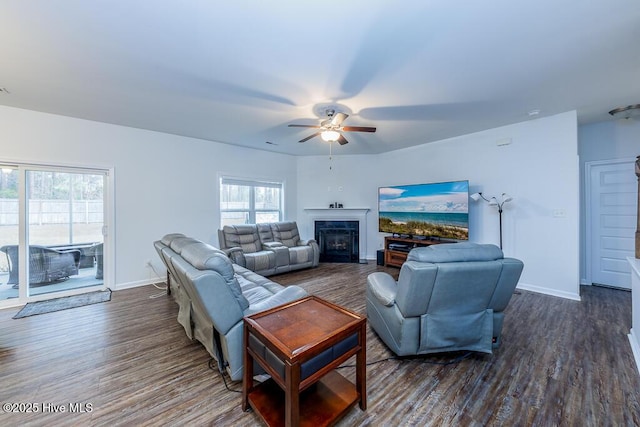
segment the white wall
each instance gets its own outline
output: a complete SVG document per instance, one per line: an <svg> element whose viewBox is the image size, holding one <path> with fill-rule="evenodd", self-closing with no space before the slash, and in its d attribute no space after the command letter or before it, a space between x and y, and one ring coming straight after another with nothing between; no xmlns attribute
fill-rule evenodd
<svg viewBox="0 0 640 427"><path fill-rule="evenodd" d="M157 276L145 264L150 259L159 274L165 271L152 245L153 241L170 232L180 232L217 245L217 231L220 221L219 214L218 173L227 173L236 176L274 179L285 181L285 214L296 214L296 160L290 156L155 132L0 106L0 161L29 162L114 168L115 182L115 223L113 228L115 248L115 283L111 284L115 289L148 283Z"/></svg>
<svg viewBox="0 0 640 427"><path fill-rule="evenodd" d="M298 220L303 233L306 207L325 207L336 200L348 207L370 207L367 257L374 260L376 249L382 246L383 235L377 232L377 187L387 185L469 179L472 191L482 191L492 195L507 191L515 200L504 207L504 250L507 255L523 259L525 267L520 286L564 297L578 298L578 172L576 115L572 112L379 155L361 156L334 156L330 171L328 155L300 158L177 136L7 107L0 107L0 161L60 163L65 165L111 167L115 169L116 219L114 227L116 289L148 282L156 277L144 264L151 259L158 271L164 271L151 243L167 232L182 232L217 245L216 231L219 221L217 179L220 173L250 177L284 180L286 219ZM496 210L484 204L473 204L470 211L470 237L472 241L498 243L498 219ZM495 140L510 137L513 144L497 148ZM552 218L553 209L564 210L565 218Z"/></svg>
<svg viewBox="0 0 640 427"><path fill-rule="evenodd" d="M328 157L304 157L298 159L298 221L304 222L304 207L326 207L332 201L343 202L345 207L367 207L372 209L368 219L369 231L367 257L373 260L376 249L381 248L384 235L377 232L377 188L380 186L469 179L471 192L482 191L489 195L498 195L504 191L515 198L506 205L503 215L503 243L505 255L523 259L525 267L519 287L579 300L579 170L577 150L577 121L575 111L554 116L489 130L447 140L374 156L334 156L332 171L328 167ZM498 244L499 238L497 210L484 203L472 203L470 207L470 241ZM495 141L510 137L512 144L498 147ZM562 211L562 217L553 217L553 211Z"/></svg>
<svg viewBox="0 0 640 427"><path fill-rule="evenodd" d="M581 201L581 216L580 220L582 241L580 256L581 263L580 270L581 283L590 284L587 279L589 275L587 271L585 242L586 228L585 214L586 210L584 193L585 183L585 164L589 162L609 160L632 160L640 155L640 119L621 119L580 126L578 133L580 164Z"/></svg>
<svg viewBox="0 0 640 427"><path fill-rule="evenodd" d="M640 119L620 119L580 126L578 133L579 149L580 161L582 164L589 161L610 160L629 158L634 158L640 155Z"/></svg>
<svg viewBox="0 0 640 427"><path fill-rule="evenodd" d="M303 209L308 208L328 208L330 204L337 202L343 204L344 208L367 208L371 210L367 213L367 248L360 248L360 258L374 259L378 240L377 193L378 185L371 179L383 164L380 155L370 155L334 156L330 162L327 149L327 156L307 156L298 158L298 207L297 218L300 232L303 238L314 238L314 228L309 216ZM334 152L339 151L339 147L334 147ZM389 169L380 173L390 173Z"/></svg>

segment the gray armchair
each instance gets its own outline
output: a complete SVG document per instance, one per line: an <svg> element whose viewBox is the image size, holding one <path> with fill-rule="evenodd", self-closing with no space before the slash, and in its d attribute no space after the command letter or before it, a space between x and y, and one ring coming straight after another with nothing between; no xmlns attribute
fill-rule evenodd
<svg viewBox="0 0 640 427"><path fill-rule="evenodd" d="M377 272L367 276L366 303L368 320L373 329L393 352L400 356L464 350L490 353L499 346L505 311L523 270L523 264L520 260L504 257L502 252L496 245L465 243L442 244L413 249L403 265L397 282L387 273Z"/></svg>
<svg viewBox="0 0 640 427"><path fill-rule="evenodd" d="M88 257L95 258L96 264L96 272L95 279L103 279L103 251L104 251L103 247L103 243L96 243L98 244L93 244L90 248L86 249L86 256ZM93 266L93 263L90 264Z"/></svg>

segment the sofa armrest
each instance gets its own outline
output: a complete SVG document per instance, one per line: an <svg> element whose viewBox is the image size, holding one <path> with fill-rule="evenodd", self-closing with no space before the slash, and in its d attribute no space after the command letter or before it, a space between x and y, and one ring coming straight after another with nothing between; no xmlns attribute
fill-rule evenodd
<svg viewBox="0 0 640 427"><path fill-rule="evenodd" d="M395 303L395 299L397 292L397 284L391 275L382 272L371 273L367 278L367 285L373 296L383 305L388 307L393 305Z"/></svg>
<svg viewBox="0 0 640 427"><path fill-rule="evenodd" d="M232 262L243 267L246 267L246 262L242 248L238 247L233 247L222 250L228 257Z"/></svg>
<svg viewBox="0 0 640 427"><path fill-rule="evenodd" d="M227 256L229 256L234 253L238 252L242 253L243 251L241 247L236 246L236 247L221 249Z"/></svg>
<svg viewBox="0 0 640 427"><path fill-rule="evenodd" d="M318 244L317 243L315 240L316 239L308 239L304 240L300 240L297 242L297 246L308 246L313 244L314 243Z"/></svg>
<svg viewBox="0 0 640 427"><path fill-rule="evenodd" d="M205 310L208 317L210 317L214 327L218 332L224 335L236 324L242 320L243 314L243 310L226 281L220 274L212 270L202 270L188 273L186 287L187 293L191 293L192 303L197 307L196 310ZM189 292L191 288L196 292Z"/></svg>

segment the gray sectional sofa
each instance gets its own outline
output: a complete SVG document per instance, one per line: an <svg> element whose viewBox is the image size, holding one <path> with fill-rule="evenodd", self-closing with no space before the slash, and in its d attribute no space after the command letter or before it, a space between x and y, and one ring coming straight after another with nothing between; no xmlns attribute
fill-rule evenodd
<svg viewBox="0 0 640 427"><path fill-rule="evenodd" d="M317 242L313 239L307 240L301 240L296 222L283 222L224 226L222 229L218 230L219 246L230 258L235 263L264 276L268 276L304 268L316 267L319 263L319 250Z"/></svg>
<svg viewBox="0 0 640 427"><path fill-rule="evenodd" d="M222 369L225 368L233 381L241 380L243 371L243 317L261 311L308 296L305 290L297 286L285 287L231 261L225 252L196 239L174 232L153 243L167 269L170 289L179 306L178 320L189 337L200 341Z"/></svg>

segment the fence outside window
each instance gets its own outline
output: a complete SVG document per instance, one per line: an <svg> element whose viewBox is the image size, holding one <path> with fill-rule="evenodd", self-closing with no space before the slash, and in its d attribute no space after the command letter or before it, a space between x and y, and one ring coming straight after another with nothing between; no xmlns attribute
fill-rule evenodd
<svg viewBox="0 0 640 427"><path fill-rule="evenodd" d="M104 219L103 200L57 200L31 199L29 202L29 224L35 225L58 224L66 224L71 223L78 224L103 223ZM0 226L11 225L19 225L18 199L0 199Z"/></svg>

